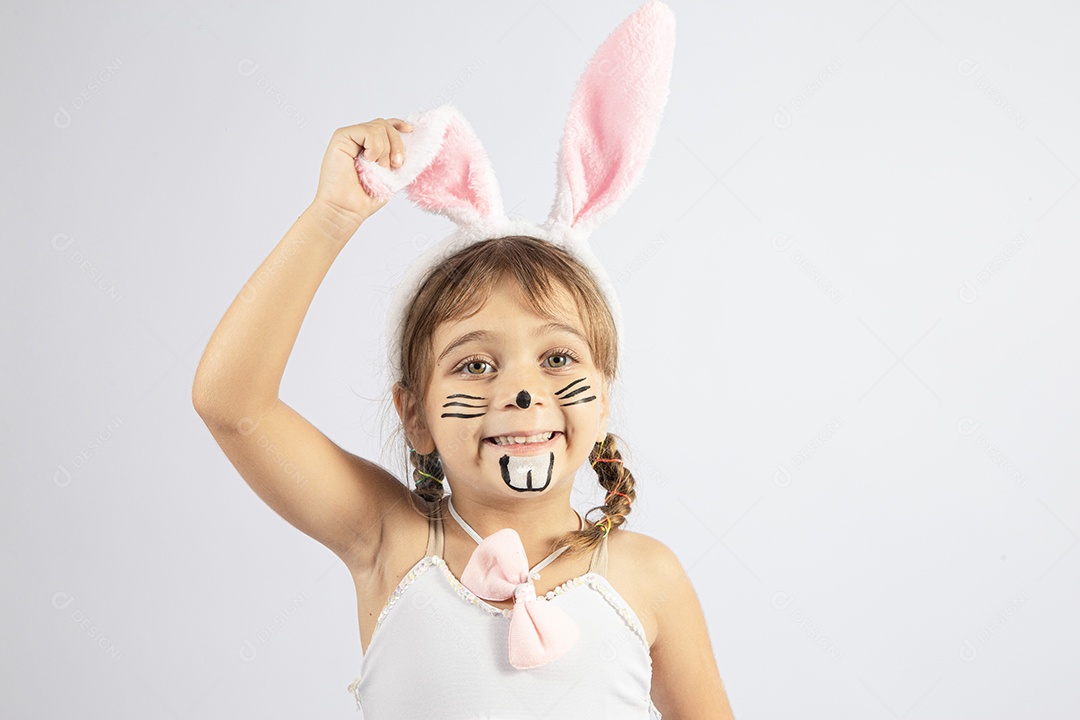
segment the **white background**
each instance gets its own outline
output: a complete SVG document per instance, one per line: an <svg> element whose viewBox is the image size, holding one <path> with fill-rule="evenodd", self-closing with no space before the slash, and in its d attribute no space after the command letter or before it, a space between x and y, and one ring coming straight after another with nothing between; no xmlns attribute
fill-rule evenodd
<svg viewBox="0 0 1080 720"><path fill-rule="evenodd" d="M737 718L1075 718L1080 711L1080 559L1078 290L1080 10L1066 2L725 3L673 1L679 34L666 119L641 185L591 241L616 282L627 320L626 349L613 429L626 439L639 496L627 528L656 537L681 557L703 604L718 664ZM492 158L508 209L540 222L552 203L555 155L571 92L589 56L637 2L265 3L167 2L6 4L3 23L3 231L5 456L11 463L1 506L3 717L95 718L358 717L347 687L361 661L354 592L346 567L328 550L282 521L243 483L190 406L193 373L211 332L240 288L314 196L322 154L335 127L454 102L471 122ZM347 450L388 463L378 344L391 287L421 246L450 232L450 224L397 198L365 225L339 256L312 304L284 377L280 396ZM583 474L575 505L584 511L601 495ZM417 658L416 692L433 671Z"/></svg>

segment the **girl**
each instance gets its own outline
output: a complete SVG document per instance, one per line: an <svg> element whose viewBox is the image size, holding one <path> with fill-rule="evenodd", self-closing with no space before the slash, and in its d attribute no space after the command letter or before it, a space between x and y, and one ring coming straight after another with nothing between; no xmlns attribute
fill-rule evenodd
<svg viewBox="0 0 1080 720"><path fill-rule="evenodd" d="M607 431L611 386L617 376L620 316L612 288L594 256L566 238L581 239L625 198L644 162L626 128L648 127L642 153L649 153L662 101L641 104L646 114L636 117L621 107L604 121L581 95L591 76L587 70L572 108L560 161L563 178L576 174L569 164L588 155L573 138L619 137L624 152L591 160L611 165L578 186L561 179L556 205L576 209L564 222L556 211L543 227L504 217L490 167L467 123L449 105L405 120L381 118L335 130L324 157L315 197L233 303L208 343L192 388L195 407L230 460L256 493L283 518L339 555L355 579L363 657L360 676L348 687L369 720L388 718L732 718L695 591L677 558L662 542L622 528L636 496L635 482L618 449L620 440ZM417 203L455 218L461 229L429 252L400 286L390 313L390 361L393 399L406 438L416 489L409 489L381 467L339 448L277 397L281 377L309 303L335 257L365 221L403 187ZM648 34L671 11L651 0L611 36L589 65L612 76L603 48ZM587 461L607 494L598 521L588 521L569 504L575 472Z"/></svg>

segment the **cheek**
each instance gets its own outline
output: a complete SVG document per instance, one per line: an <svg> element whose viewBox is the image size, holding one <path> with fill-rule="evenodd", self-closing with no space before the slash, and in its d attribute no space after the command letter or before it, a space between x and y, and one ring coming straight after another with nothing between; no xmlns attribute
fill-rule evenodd
<svg viewBox="0 0 1080 720"><path fill-rule="evenodd" d="M453 454L466 444L470 447L475 443L477 432L483 417L487 412L488 403L486 398L475 393L456 392L440 387L441 392L433 393L429 406L432 410L429 418L431 431L445 454Z"/></svg>
<svg viewBox="0 0 1080 720"><path fill-rule="evenodd" d="M599 430L602 422L602 405L599 399L599 382L594 381L593 376L585 375L573 380L555 392L558 403L571 420L581 428L587 428L589 432ZM574 443L579 443L576 437Z"/></svg>
<svg viewBox="0 0 1080 720"><path fill-rule="evenodd" d="M483 398L458 394L449 396L451 398L467 398L463 400L454 399L443 403L440 414L440 419L471 419L480 417L486 414L486 404L482 404Z"/></svg>
<svg viewBox="0 0 1080 720"><path fill-rule="evenodd" d="M592 379L588 376L581 376L565 385L554 393L558 403L564 407L579 405L594 402L598 399L593 391L593 386Z"/></svg>

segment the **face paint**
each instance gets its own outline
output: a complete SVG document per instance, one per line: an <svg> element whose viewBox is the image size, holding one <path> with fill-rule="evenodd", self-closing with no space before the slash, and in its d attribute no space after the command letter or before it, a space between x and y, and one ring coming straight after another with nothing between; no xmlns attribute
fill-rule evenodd
<svg viewBox="0 0 1080 720"><path fill-rule="evenodd" d="M499 460L502 478L507 486L519 492L543 491L550 483L553 469L554 453L549 451L546 455L542 454L528 456L504 455ZM515 404L522 409L530 407L532 399L530 394L527 390L521 389L515 399Z"/></svg>
<svg viewBox="0 0 1080 720"><path fill-rule="evenodd" d="M520 456L503 455L500 459L501 472L504 483L509 487L519 492L542 491L549 485L551 480L554 460L554 453L550 452L546 455Z"/></svg>
<svg viewBox="0 0 1080 720"><path fill-rule="evenodd" d="M554 453L549 451L545 454L524 456L503 454L499 459L500 473L506 486L519 492L533 492L545 490L550 484L553 473ZM479 411L477 412L443 412L440 417L470 419L485 415L487 404L478 403L486 398L460 393L447 395L443 408L460 407ZM554 394L560 401L569 399L589 390L590 385L580 385L586 378L582 376ZM530 407L532 403L532 396L527 390L521 389L515 397L515 404L522 409ZM560 404L571 405L595 400L596 396L588 396Z"/></svg>
<svg viewBox="0 0 1080 720"><path fill-rule="evenodd" d="M484 412L474 414L464 413L451 413L442 413L441 417L468 418L473 418L481 416L485 414ZM452 401L442 405L445 407L459 406L469 408L477 408L486 407L486 405L474 405L458 401ZM484 398L459 393L447 396L448 401L454 398L465 398L471 400L483 400Z"/></svg>
<svg viewBox="0 0 1080 720"><path fill-rule="evenodd" d="M572 397L590 389L590 385L582 385L571 391L564 394L563 393L587 378L583 377L572 382L563 388L555 392L556 397L561 401ZM564 406L587 402L595 400L597 396L593 395L560 404Z"/></svg>

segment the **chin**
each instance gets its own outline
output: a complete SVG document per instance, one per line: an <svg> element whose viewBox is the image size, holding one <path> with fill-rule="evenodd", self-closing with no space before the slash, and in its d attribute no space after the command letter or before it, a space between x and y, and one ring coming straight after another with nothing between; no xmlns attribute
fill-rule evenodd
<svg viewBox="0 0 1080 720"><path fill-rule="evenodd" d="M530 455L512 454L503 454L498 461L501 479L504 485L511 490L518 493L528 493L543 492L552 486L554 477L555 453L550 451Z"/></svg>

